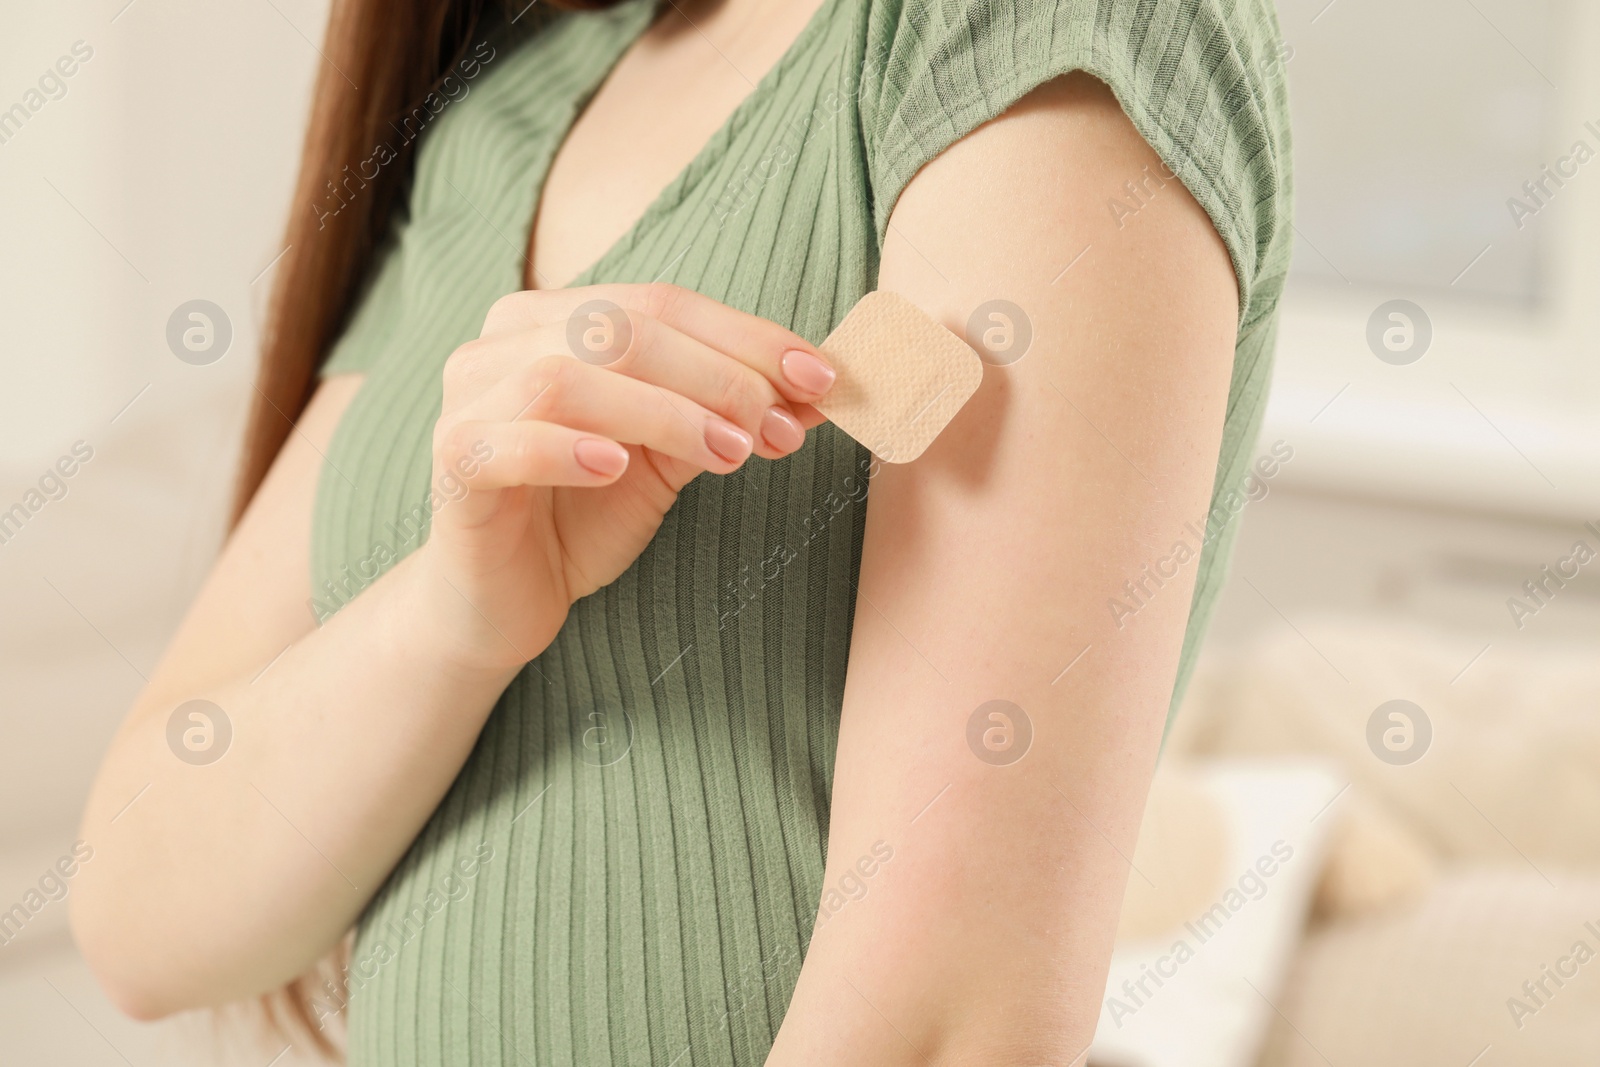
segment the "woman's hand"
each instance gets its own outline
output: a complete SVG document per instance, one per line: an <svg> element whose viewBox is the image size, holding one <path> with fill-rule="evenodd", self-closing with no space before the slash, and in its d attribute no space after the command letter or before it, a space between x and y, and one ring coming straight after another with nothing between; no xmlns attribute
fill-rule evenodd
<svg viewBox="0 0 1600 1067"><path fill-rule="evenodd" d="M684 485L700 472L731 473L753 453L774 460L799 449L808 428L824 420L810 405L831 386L834 374L809 343L781 327L675 286L650 284L515 293L495 303L479 338L455 351L445 365L442 413L433 432L434 486L456 475L467 490L435 513L429 541L419 553L424 572L439 581L435 615L448 629L445 640L461 661L476 666L520 666L551 642L573 602L615 580L643 550Z"/></svg>
<svg viewBox="0 0 1600 1067"><path fill-rule="evenodd" d="M448 501L434 512L430 539L319 626L304 600L316 484L330 440L360 381L340 375L321 385L110 749L85 812L81 835L96 851L73 884L73 928L94 970L124 1010L142 1019L253 995L299 976L343 937L441 802L511 676L552 639L573 600L616 578L643 549L682 486L702 470L727 474L755 453L772 459L794 451L821 417L808 405L832 383L811 345L776 325L671 286L648 285L514 294L494 305L481 336L450 357L435 442L434 485ZM203 697L234 726L224 762L200 767L172 756L166 732L174 707Z"/></svg>

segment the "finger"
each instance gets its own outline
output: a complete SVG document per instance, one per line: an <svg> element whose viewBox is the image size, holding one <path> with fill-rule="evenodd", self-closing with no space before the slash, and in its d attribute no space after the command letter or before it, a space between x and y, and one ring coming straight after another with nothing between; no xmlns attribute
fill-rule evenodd
<svg viewBox="0 0 1600 1067"><path fill-rule="evenodd" d="M560 326L579 339L618 309L654 319L740 361L767 378L778 392L791 401L811 403L826 393L836 376L816 346L772 321L734 309L687 288L661 283L644 285L611 285L513 294L498 301L490 311L483 333L485 338L542 326ZM581 341L569 347L581 348Z"/></svg>
<svg viewBox="0 0 1600 1067"><path fill-rule="evenodd" d="M631 455L621 444L590 433L551 423L529 422L505 423L467 420L455 424L435 438L434 463L450 506L436 510L435 523L448 522L461 528L472 528L490 519L503 504L498 490L522 486L561 487L601 487L617 481L629 466Z"/></svg>
<svg viewBox="0 0 1600 1067"><path fill-rule="evenodd" d="M616 481L626 471L630 458L628 450L616 441L594 433L554 423L525 421L501 422L470 420L455 424L440 444L437 462L458 474L460 482L470 490L494 490L522 486L602 486Z"/></svg>
<svg viewBox="0 0 1600 1067"><path fill-rule="evenodd" d="M563 357L547 357L511 373L458 415L458 420L513 422L520 420L551 422L605 436L622 443L639 445L716 473L729 473L740 466L755 450L752 436L724 417L692 400L652 384Z"/></svg>
<svg viewBox="0 0 1600 1067"><path fill-rule="evenodd" d="M662 321L637 312L619 311L613 317L597 316L604 323L585 332L584 340L598 345L579 352L580 360L649 383L688 398L740 426L756 440L757 453L771 460L787 455L803 446L806 428L793 409L810 406L788 398L750 364L712 347ZM550 325L535 331L548 345Z"/></svg>
<svg viewBox="0 0 1600 1067"><path fill-rule="evenodd" d="M599 356L586 351L583 365L646 382L688 399L740 427L755 443L755 453L771 460L790 454L803 446L808 425L796 411L810 406L790 403L763 377L744 364L656 320L641 316L623 320L623 329L631 338L614 352L602 349ZM476 342L452 355L445 372L446 412L461 412L503 380L540 361L532 357L564 343L558 327L543 326L527 332ZM485 408L483 415L507 419L519 417L513 412ZM574 362L570 357L544 356Z"/></svg>

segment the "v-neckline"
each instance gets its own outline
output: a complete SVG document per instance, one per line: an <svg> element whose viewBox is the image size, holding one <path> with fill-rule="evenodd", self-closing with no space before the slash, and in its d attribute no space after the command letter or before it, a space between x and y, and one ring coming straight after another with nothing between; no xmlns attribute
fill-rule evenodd
<svg viewBox="0 0 1600 1067"><path fill-rule="evenodd" d="M569 289L589 284L595 273L620 250L634 245L642 233L679 200L675 194L691 175L702 171L720 145L725 147L731 132L749 112L774 91L774 86L830 22L831 13L842 0L822 0L794 40L680 171L660 189L637 219L586 268L560 288ZM518 278L519 288L527 289L533 269L530 253L536 212L542 209L542 195L557 154L582 114L619 63L655 21L660 0L630 0L648 13L637 26L621 34L614 52L586 87L568 102L564 119L550 144L536 178L525 187L526 196L523 204ZM575 12L569 18L593 17L593 13Z"/></svg>

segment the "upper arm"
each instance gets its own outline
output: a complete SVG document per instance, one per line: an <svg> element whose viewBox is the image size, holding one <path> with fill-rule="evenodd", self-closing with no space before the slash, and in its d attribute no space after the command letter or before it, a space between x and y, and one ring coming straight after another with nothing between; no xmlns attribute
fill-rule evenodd
<svg viewBox="0 0 1600 1067"><path fill-rule="evenodd" d="M884 465L873 482L861 586L931 624L957 602L1005 614L1011 634L1030 632L1070 655L1108 633L1107 600L1207 510L1216 473L1237 335L1238 287L1228 251L1207 215L1179 181L1169 177L1102 82L1075 73L1048 83L935 159L910 182L892 214L878 286L902 293L964 336L975 311L1002 299L1020 311L1022 322L984 321L1032 334L1025 356L1005 365L986 363L983 385L925 457L913 465ZM1130 646L1155 629L1180 638L1189 609L1190 566L1123 630L1109 629ZM1133 214L1111 212L1109 202L1133 203L1126 182L1140 187L1144 206ZM1170 682L1141 672L1137 682L1162 702ZM857 620L874 617L869 604Z"/></svg>
<svg viewBox="0 0 1600 1067"><path fill-rule="evenodd" d="M147 686L141 705L159 714L171 704L261 667L316 626L309 604L311 523L318 477L335 428L364 378L358 374L341 374L323 380L216 561Z"/></svg>
<svg viewBox="0 0 1600 1067"><path fill-rule="evenodd" d="M1219 455L1238 321L1236 277L1225 246L1205 213L1179 182L1170 179L1120 228L1105 204L1158 161L1102 83L1078 74L1051 81L935 159L911 181L892 213L878 286L900 292L960 334L977 306L1002 298L1023 311L1033 336L1025 356L1008 366L986 365L980 389L918 462L880 467L872 482L835 776L827 885L880 840L893 852L862 900L832 915L827 896L810 952L848 977L851 987L801 989L795 1004L835 997L828 1014L858 1020L852 1041L894 1050L958 1050L981 1020L992 1052L1060 1058L1080 1052L1058 1043L1092 1031L1125 879L1173 685L1197 566L1192 559L1120 630L1106 604L1207 513ZM979 706L995 699L1017 705L1008 753L1003 719L969 727Z"/></svg>

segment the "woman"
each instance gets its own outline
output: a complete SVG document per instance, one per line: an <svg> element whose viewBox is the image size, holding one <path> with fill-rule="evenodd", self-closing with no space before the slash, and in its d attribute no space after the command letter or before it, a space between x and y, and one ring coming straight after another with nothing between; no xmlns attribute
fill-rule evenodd
<svg viewBox="0 0 1600 1067"><path fill-rule="evenodd" d="M74 926L85 955L122 1008L142 1019L280 990L317 1036L345 1015L352 1064L765 1064L1070 1063L1090 1043L1136 830L1169 710L1181 691L1230 539L1205 516L1242 476L1262 402L1287 251L1288 151L1275 25L1268 0L711 0L691 6L628 0L591 12L444 0L337 4L246 452L241 513L215 569L107 756L83 821L96 855L74 894ZM917 462L882 465L816 412L834 377L818 344L865 292L897 291L982 349L988 364L973 399Z"/></svg>

